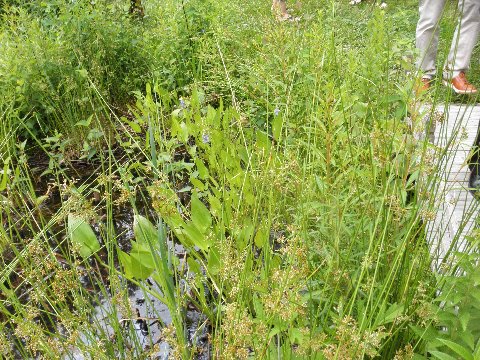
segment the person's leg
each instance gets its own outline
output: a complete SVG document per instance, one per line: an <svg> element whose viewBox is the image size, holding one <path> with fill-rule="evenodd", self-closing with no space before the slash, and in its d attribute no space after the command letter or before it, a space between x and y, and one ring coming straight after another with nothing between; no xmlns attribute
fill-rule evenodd
<svg viewBox="0 0 480 360"><path fill-rule="evenodd" d="M459 0L458 8L461 15L453 39L444 72L444 78L449 79L456 77L462 72L464 73L469 69L472 53L477 41L480 28L480 0Z"/></svg>
<svg viewBox="0 0 480 360"><path fill-rule="evenodd" d="M459 10L462 14L461 18L457 26L448 58L445 68L444 77L451 77L453 80L461 78L467 94L475 93L476 89L467 81L464 75L470 65L472 53L478 39L480 28L480 1L476 0L459 0ZM469 188L475 196L480 197L480 123L479 123L476 137L470 153L469 168L471 172L469 180Z"/></svg>
<svg viewBox="0 0 480 360"><path fill-rule="evenodd" d="M439 23L445 6L446 0L420 0L419 5L419 12L420 16L417 24L416 33L416 46L419 52L418 56L417 67L424 77L432 79L435 75L436 71L436 58L438 45L439 31Z"/></svg>

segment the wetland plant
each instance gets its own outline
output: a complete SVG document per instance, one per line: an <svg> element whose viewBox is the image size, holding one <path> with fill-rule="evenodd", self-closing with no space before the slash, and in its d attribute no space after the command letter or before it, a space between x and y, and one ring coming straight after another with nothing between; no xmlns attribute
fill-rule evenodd
<svg viewBox="0 0 480 360"><path fill-rule="evenodd" d="M259 15L260 1L245 4L212 1L175 5L173 1L164 2L175 18L149 23L148 13L160 16L165 9L146 6L143 24L148 30L170 26L179 42L146 33L141 55L155 49L166 56L159 62L147 57L152 83L141 84L139 72L120 79L125 64L111 54L134 45L138 28L125 19L124 40L111 35L105 16L80 1L70 13L62 7L45 17L52 32L74 13L77 26L99 22L106 28L83 35L103 34L100 43L109 45L101 58L92 57L89 70L71 69L68 61L57 61L69 75L79 76L77 85L59 82L56 91L39 100L42 114L52 112L51 130L40 131L28 121L40 121L5 80L0 85L9 100L0 103L1 133L0 220L0 357L66 359L80 355L97 359L158 358L165 343L172 358L257 359L415 359L460 357L475 359L480 350L478 323L478 234L473 233L462 252L457 236L444 256L440 271L431 267L439 261L427 230L438 206L438 174L446 164L447 151L432 144L425 134L431 125L444 126L433 110L422 107L412 94L411 63L402 55L409 50L401 20L413 12L406 4L397 15L377 9L369 16L347 4L307 1L303 11L316 14L300 24L275 24L267 10ZM34 51L40 38L47 45L46 52L66 57L72 41L83 51L96 53L95 44L83 39L69 25L64 47L56 48L39 23L23 35L33 42L18 45ZM168 320L154 304L151 313L140 313L138 303L130 297L132 288L141 289L148 304L158 300L169 309ZM132 90L135 98L128 98L120 109L111 98L120 89ZM353 14L362 36L341 31ZM30 21L32 14L20 9L19 14L7 13L11 21ZM14 39L19 35L2 24L2 38ZM35 99L36 90L23 88L20 80L20 95ZM129 76L137 77L136 87L128 88ZM153 323L161 328L161 336L153 337ZM3 43L13 59L16 47ZM82 56L69 59L79 66ZM33 84L42 89L43 77ZM26 69L36 73L34 62ZM112 73L100 69L113 65Z"/></svg>

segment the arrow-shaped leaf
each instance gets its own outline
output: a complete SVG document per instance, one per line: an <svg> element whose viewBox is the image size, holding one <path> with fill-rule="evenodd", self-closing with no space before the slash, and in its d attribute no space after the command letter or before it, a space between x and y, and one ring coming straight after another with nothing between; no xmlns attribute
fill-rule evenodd
<svg viewBox="0 0 480 360"><path fill-rule="evenodd" d="M89 224L86 223L84 219L72 214L69 214L68 219L68 232L71 240L73 244L78 246L80 254L85 260L87 258L100 249L100 245L95 234Z"/></svg>
<svg viewBox="0 0 480 360"><path fill-rule="evenodd" d="M460 345L451 341L444 339L437 339L453 351L462 357L462 359L467 360L474 360L474 358L472 354L472 352Z"/></svg>
<svg viewBox="0 0 480 360"><path fill-rule="evenodd" d="M211 227L212 223L212 218L210 213L206 206L199 200L197 196L193 195L191 201L191 219L196 228L203 234Z"/></svg>
<svg viewBox="0 0 480 360"><path fill-rule="evenodd" d="M187 222L183 227L182 232L188 240L189 240L196 246L202 250L206 251L211 244L207 237L199 231L197 227L195 226L194 226L193 222Z"/></svg>
<svg viewBox="0 0 480 360"><path fill-rule="evenodd" d="M137 242L147 245L149 244L156 244L157 235L157 231L153 224L149 220L144 217L140 215L134 215L134 222L133 226L135 237Z"/></svg>
<svg viewBox="0 0 480 360"><path fill-rule="evenodd" d="M79 121L74 125L77 126L81 126L86 127L90 126L90 124L93 118L93 114L89 116L86 120Z"/></svg>

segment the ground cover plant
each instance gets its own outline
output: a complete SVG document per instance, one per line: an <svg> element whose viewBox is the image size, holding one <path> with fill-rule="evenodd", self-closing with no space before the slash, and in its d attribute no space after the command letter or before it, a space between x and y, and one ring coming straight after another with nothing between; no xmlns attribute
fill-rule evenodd
<svg viewBox="0 0 480 360"><path fill-rule="evenodd" d="M230 2L213 0L143 1L141 11L130 11L130 1L22 2L4 2L0 32L1 200L0 261L0 358L191 359L475 359L480 355L478 233L473 231L464 244L455 239L441 264L427 231L438 205L438 172L445 166L446 150L433 145L428 136L433 126L442 127L443 118L423 103L458 101L439 88L429 98L415 97L414 40L416 2L389 3L385 9L366 1L352 7L348 1L307 1L291 4L292 11L303 19L293 23L276 23L268 1ZM453 16L444 19L447 34L453 31ZM132 291L140 291L142 298L132 299ZM151 310L140 313L144 302ZM473 208L464 218L476 215Z"/></svg>

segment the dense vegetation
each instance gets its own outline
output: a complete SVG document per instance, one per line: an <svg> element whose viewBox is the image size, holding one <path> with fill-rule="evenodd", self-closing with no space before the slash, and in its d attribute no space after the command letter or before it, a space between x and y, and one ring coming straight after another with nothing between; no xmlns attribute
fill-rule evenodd
<svg viewBox="0 0 480 360"><path fill-rule="evenodd" d="M131 2L118 0L34 1L1 1L0 44L0 204L0 358L93 359L143 359L160 357L160 344L167 344L171 358L258 359L478 359L480 355L480 286L478 234L474 231L462 245L457 238L444 253L426 231L438 206L437 174L444 165L445 150L434 146L427 135L433 126L442 126L442 118L426 102L464 101L439 88L426 97L415 97L414 32L417 16L416 1L390 2L385 10L368 1L352 6L346 1L307 0L289 5L301 21L276 23L267 0L235 1L209 0L144 0L142 11L130 11ZM158 299L169 308L168 322L159 313L138 314L130 297L132 288L142 288L146 299ZM442 37L451 38L454 26L453 2L442 24ZM147 329L155 321L161 328L161 342L154 341ZM98 308L107 298L110 304L99 321ZM472 75L478 70L478 57L475 53ZM147 334L140 342L138 328ZM201 320L192 323L192 312Z"/></svg>

